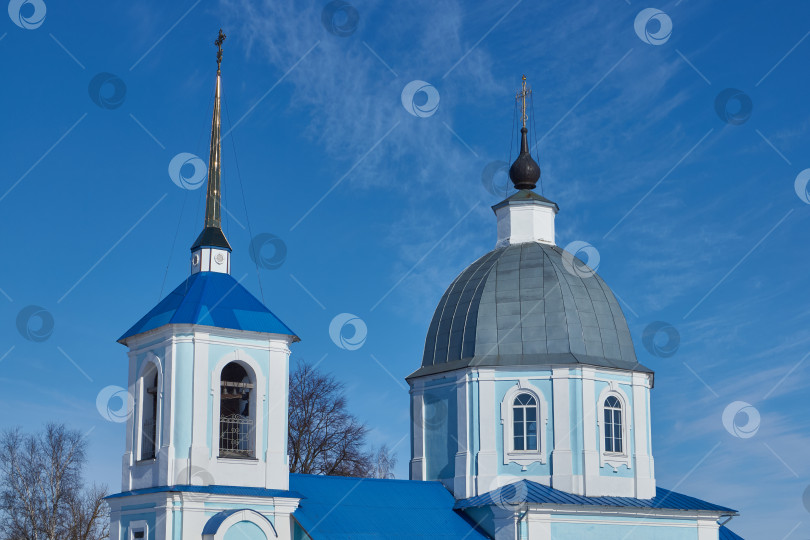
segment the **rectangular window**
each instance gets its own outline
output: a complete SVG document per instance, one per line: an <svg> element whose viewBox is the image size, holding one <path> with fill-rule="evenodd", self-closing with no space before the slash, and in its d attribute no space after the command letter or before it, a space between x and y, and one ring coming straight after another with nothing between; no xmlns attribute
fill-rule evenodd
<svg viewBox="0 0 810 540"><path fill-rule="evenodd" d="M536 421L537 411L536 407L526 408L526 419L527 423L526 427L527 431L526 450L537 450L537 423Z"/></svg>
<svg viewBox="0 0 810 540"><path fill-rule="evenodd" d="M622 452L622 440L621 411L615 410L617 411L613 411L614 417L613 425L614 433L614 452Z"/></svg>
<svg viewBox="0 0 810 540"><path fill-rule="evenodd" d="M148 530L146 522L142 520L138 520L129 523L128 528L128 534L125 538L128 540L147 540L148 536Z"/></svg>
<svg viewBox="0 0 810 540"><path fill-rule="evenodd" d="M524 430L523 408L514 408L513 429L514 450L525 450L524 441L525 435Z"/></svg>

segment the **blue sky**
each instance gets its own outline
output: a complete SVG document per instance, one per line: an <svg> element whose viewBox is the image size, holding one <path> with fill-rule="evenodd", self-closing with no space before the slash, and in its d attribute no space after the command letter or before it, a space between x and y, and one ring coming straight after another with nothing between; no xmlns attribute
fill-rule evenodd
<svg viewBox="0 0 810 540"><path fill-rule="evenodd" d="M117 489L124 442L123 425L103 420L95 405L101 389L126 383L126 350L114 340L188 274L188 250L202 224L202 191L178 188L167 173L171 159L183 151L206 159L215 68L213 41L220 26L226 30L223 93L226 105L223 182L235 277L259 296L259 278L247 250L253 235L274 235L286 246L286 257L258 271L266 304L303 337L292 357L318 363L348 385L352 410L372 427L371 440L399 450L398 476L407 476L408 395L403 378L420 365L425 333L439 296L460 271L495 245L495 222L490 207L502 198L481 174L491 162L510 161L514 93L524 72L531 86L544 195L559 203L557 243L587 242L599 252L599 272L622 301L641 361L657 371L652 409L656 471L659 484L741 510L731 527L748 538L804 538L810 535L810 471L810 410L806 398L810 373L810 288L807 281L810 199L802 171L810 167L810 102L807 98L810 6L806 3L607 2L352 2L358 22L336 12L331 33L323 23L324 2L155 2L91 1L68 5L46 1L45 18L28 3L21 20L0 22L4 115L0 218L6 255L0 279L2 427L59 420L90 433L89 477ZM359 349L341 349L330 339L329 324L343 312L363 320L368 334ZM401 92L414 79L431 85L439 106L417 116L405 110ZM664 321L679 338L675 353L651 353L641 342L646 327ZM747 427L735 401L752 406L759 423ZM633 21L647 7L654 18L637 34ZM659 21L672 21L671 36L663 38ZM54 322L39 338L41 316ZM31 304L46 311L29 318Z"/></svg>

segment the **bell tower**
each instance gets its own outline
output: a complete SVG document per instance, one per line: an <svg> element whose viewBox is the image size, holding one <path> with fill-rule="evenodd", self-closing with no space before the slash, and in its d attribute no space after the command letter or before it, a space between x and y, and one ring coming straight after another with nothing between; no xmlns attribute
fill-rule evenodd
<svg viewBox="0 0 810 540"><path fill-rule="evenodd" d="M300 499L288 490L287 425L290 345L300 338L230 274L231 248L221 228L221 166L220 109L222 47L225 37L221 30L217 39L217 72L209 160L204 227L191 249L191 275L117 340L129 348L128 386L133 408L127 422L126 447L122 462L122 493L110 496L112 540L152 540L221 539L232 527L250 539L291 538L291 515Z"/></svg>

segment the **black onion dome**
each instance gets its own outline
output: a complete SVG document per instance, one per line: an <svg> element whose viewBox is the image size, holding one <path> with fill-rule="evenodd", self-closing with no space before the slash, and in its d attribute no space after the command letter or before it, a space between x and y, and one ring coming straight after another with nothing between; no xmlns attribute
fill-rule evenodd
<svg viewBox="0 0 810 540"><path fill-rule="evenodd" d="M509 172L509 176L517 189L521 190L526 189L530 190L535 188L541 174L540 168L531 155L528 148L527 135L527 128L523 127L521 130L521 149L517 158L511 166Z"/></svg>

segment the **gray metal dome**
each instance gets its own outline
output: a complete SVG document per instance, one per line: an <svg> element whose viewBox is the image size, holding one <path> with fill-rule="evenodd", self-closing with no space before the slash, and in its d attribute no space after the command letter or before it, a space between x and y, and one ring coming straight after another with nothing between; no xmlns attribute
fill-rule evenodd
<svg viewBox="0 0 810 540"><path fill-rule="evenodd" d="M540 366L580 364L647 372L652 371L637 362L633 344L624 315L612 291L597 274L571 271L570 258L567 270L561 247L530 242L495 249L477 260L458 276L443 295L435 312L427 334L422 366L407 379L470 366Z"/></svg>

